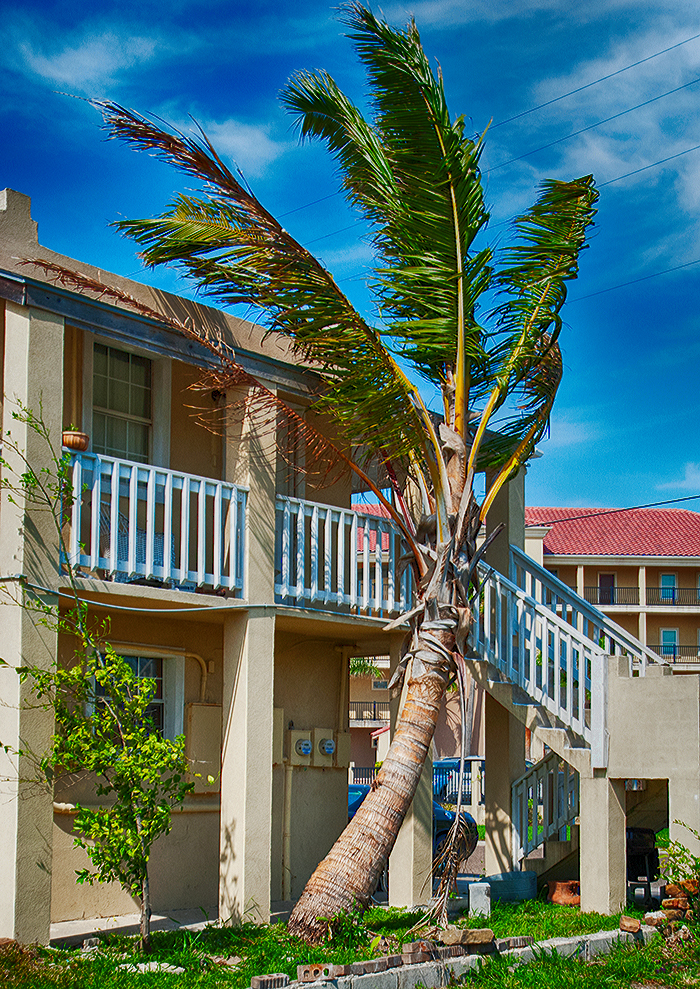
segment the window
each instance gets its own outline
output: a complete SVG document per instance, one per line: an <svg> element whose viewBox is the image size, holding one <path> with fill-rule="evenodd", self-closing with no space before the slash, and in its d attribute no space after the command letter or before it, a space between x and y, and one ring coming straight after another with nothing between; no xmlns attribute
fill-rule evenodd
<svg viewBox="0 0 700 989"><path fill-rule="evenodd" d="M149 359L95 342L93 356L93 383L92 447L94 452L144 463L149 462L152 419L152 364Z"/></svg>
<svg viewBox="0 0 700 989"><path fill-rule="evenodd" d="M675 573L661 573L660 598L661 602L676 603L676 577Z"/></svg>
<svg viewBox="0 0 700 989"><path fill-rule="evenodd" d="M372 683L372 690L384 690L388 689L388 680L374 680Z"/></svg>
<svg viewBox="0 0 700 989"><path fill-rule="evenodd" d="M157 655L129 655L121 651L117 644L116 649L138 677L150 678L156 680L156 691L147 709L147 713L157 731L167 738L172 739L183 732L184 710L184 655L161 656ZM97 691L99 704L99 695L105 692L98 687Z"/></svg>

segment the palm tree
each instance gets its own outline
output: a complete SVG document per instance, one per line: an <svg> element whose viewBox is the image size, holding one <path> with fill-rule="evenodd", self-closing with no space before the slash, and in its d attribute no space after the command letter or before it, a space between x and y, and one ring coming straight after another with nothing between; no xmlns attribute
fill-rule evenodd
<svg viewBox="0 0 700 989"><path fill-rule="evenodd" d="M315 405L334 421L339 442L336 454L371 487L406 539L417 586L416 608L393 625L408 624L402 661L393 684L408 676L406 699L391 746L372 791L308 883L290 918L290 930L313 943L325 938L328 918L369 902L415 792L447 682L463 673L478 585L476 536L499 490L528 458L546 429L562 370L558 339L567 281L577 276L578 260L598 200L592 177L545 182L533 207L515 220L507 246L497 250L486 244L487 213L479 165L483 141L466 135L464 117L450 118L441 77L432 73L413 21L404 32L391 27L355 2L342 15L369 81L373 120L367 120L325 72L296 73L282 93L282 102L294 116L302 139L322 138L339 164L345 196L371 226L376 261L372 281L378 316L373 324L352 306L324 266L293 238L221 160L205 136L188 137L112 103L98 103L112 136L154 153L205 184L200 194L178 195L158 218L119 222L117 228L140 244L147 265L177 265L219 304L247 303L261 313L271 331L287 336L322 375L326 386ZM250 401L261 401L279 415L279 401L249 376L219 342L210 342L214 369L224 390L227 382L248 386ZM365 473L366 462L347 454L358 449L383 464L397 497L386 499ZM439 416L427 407L417 382L438 386L443 404ZM473 490L474 473L488 467L492 481L480 505ZM330 442L316 436L318 453L329 454ZM445 897L452 873L448 867L441 883ZM405 478L413 498L400 489L398 477Z"/></svg>

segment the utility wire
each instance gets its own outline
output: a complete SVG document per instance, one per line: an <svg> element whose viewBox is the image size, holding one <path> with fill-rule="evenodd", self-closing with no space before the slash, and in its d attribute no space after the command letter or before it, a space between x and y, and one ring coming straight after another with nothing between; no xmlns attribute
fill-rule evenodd
<svg viewBox="0 0 700 989"><path fill-rule="evenodd" d="M638 283L647 280L700 263L700 257L698 259L672 267L632 280L605 288L592 293L569 300L569 304L573 304L580 301L612 291L616 289Z"/></svg>
<svg viewBox="0 0 700 989"><path fill-rule="evenodd" d="M700 33L676 44L637 61L633 63L572 90L566 93L493 124L488 128L491 130L558 102L573 95L592 87L653 59L659 56L700 38Z"/></svg>
<svg viewBox="0 0 700 989"><path fill-rule="evenodd" d="M607 118L600 120L566 136L558 139L538 148L529 151L525 153L502 162L488 169L488 173L493 171L564 142L574 137L618 118L636 110L644 107L700 82L700 76L690 82L647 100L639 104L619 112Z"/></svg>
<svg viewBox="0 0 700 989"><path fill-rule="evenodd" d="M551 519L542 519L541 524L544 525L556 524L562 522L567 522L620 513L628 512L682 502L700 499L700 494L692 496L688 496L623 508L617 509L602 510L585 514L563 518ZM530 512L536 512L537 508L530 507Z"/></svg>

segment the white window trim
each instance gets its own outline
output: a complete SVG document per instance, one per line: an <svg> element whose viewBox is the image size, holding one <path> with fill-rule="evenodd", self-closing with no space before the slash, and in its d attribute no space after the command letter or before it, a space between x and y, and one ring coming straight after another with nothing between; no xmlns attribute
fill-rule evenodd
<svg viewBox="0 0 700 989"><path fill-rule="evenodd" d="M374 680L372 683L372 690L388 690L388 680Z"/></svg>
<svg viewBox="0 0 700 989"><path fill-rule="evenodd" d="M90 436L92 445L93 390L93 366L94 344L98 343L108 347L141 356L151 361L152 369L152 408L151 445L149 465L168 468L170 459L171 403L172 386L171 381L172 363L170 359L156 355L144 348L130 347L126 348L113 340L87 331L83 331L83 401L82 430Z"/></svg>
<svg viewBox="0 0 700 989"><path fill-rule="evenodd" d="M124 657L133 656L163 659L163 708L163 734L166 739L173 740L184 733L185 679L185 651L166 647L148 646L132 642L128 643L110 642L116 653Z"/></svg>

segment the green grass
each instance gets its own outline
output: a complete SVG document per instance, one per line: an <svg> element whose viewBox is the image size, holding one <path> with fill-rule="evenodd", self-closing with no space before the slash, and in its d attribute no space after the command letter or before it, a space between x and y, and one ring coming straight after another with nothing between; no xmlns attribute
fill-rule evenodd
<svg viewBox="0 0 700 989"><path fill-rule="evenodd" d="M75 950L49 951L34 948L23 951L12 949L0 950L0 977L8 989L118 989L188 987L246 989L253 975L282 971L295 979L297 965L315 962L345 963L399 950L410 929L420 918L420 914L375 908L368 911L363 918L349 917L334 925L333 938L321 948L310 948L288 934L286 925L258 925L246 923L236 927L208 927L201 931L154 932L150 958L182 967L186 974L149 973L141 974L118 969L120 962L144 960L134 954L134 939L121 935L102 935L102 951L86 956ZM463 919L457 923L467 926L490 926L498 937L532 934L536 940L617 928L620 915L609 917L582 913L576 908L557 906L539 901L527 901L519 904L495 904L489 920ZM243 960L235 969L224 968L211 962L212 955L237 956Z"/></svg>
<svg viewBox="0 0 700 989"><path fill-rule="evenodd" d="M511 969L512 963L506 959L491 961L465 977L463 985L480 989L628 989L632 986L642 989L678 989L700 985L700 957L696 948L681 948L669 957L664 956L662 938L655 938L647 947L621 945L588 965L574 958L563 958L557 955L542 956L532 963Z"/></svg>

